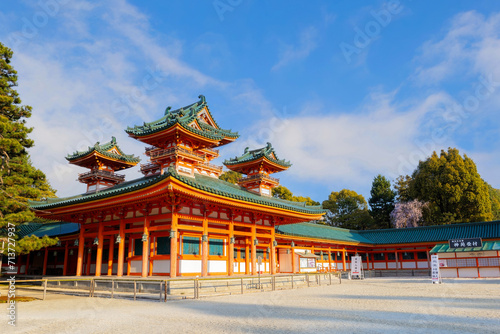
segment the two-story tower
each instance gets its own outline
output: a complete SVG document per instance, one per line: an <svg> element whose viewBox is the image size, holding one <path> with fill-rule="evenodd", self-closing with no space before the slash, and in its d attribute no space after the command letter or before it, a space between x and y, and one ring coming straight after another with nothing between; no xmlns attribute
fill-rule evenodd
<svg viewBox="0 0 500 334"><path fill-rule="evenodd" d="M259 149L251 150L247 147L245 150L243 155L224 161L224 165L229 169L242 174L246 174L246 177L241 178L238 183L241 186L249 190L265 196L272 196L271 189L279 185L279 179L270 176L268 175L288 169L291 165L290 161L281 160L278 158L271 143L267 143L267 146Z"/></svg>
<svg viewBox="0 0 500 334"><path fill-rule="evenodd" d="M221 129L215 121L210 112L204 96L200 94L199 101L185 107L173 110L168 106L163 117L156 121L133 127L129 127L125 130L131 137L150 145L146 150L146 154L150 159L150 163L141 166L141 172L145 175L163 174L164 169L173 166L178 173L187 176L194 176L195 173L218 178L222 172L222 167L211 164L210 161L219 156L219 151L215 148L234 141L239 137L237 132Z"/></svg>
<svg viewBox="0 0 500 334"><path fill-rule="evenodd" d="M97 143L93 146L84 151L79 151L67 156L66 159L72 164L90 169L89 172L79 174L78 180L83 183L87 184L87 193L104 189L115 185L125 181L125 175L115 174L115 171L129 168L135 166L141 159L132 155L125 155L117 144L115 136L111 141L104 144Z"/></svg>

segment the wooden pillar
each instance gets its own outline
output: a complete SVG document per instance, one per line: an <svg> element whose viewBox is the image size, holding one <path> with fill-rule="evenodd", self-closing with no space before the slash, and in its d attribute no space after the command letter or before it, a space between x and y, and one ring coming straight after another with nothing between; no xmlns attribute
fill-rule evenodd
<svg viewBox="0 0 500 334"><path fill-rule="evenodd" d="M296 258L294 250L294 247L291 247L290 252L291 252L292 268L292 273L295 273L296 271Z"/></svg>
<svg viewBox="0 0 500 334"><path fill-rule="evenodd" d="M84 234L84 230L82 225L80 225L80 229L78 251L78 255L76 272L76 276L81 276L83 267L84 246L85 241Z"/></svg>
<svg viewBox="0 0 500 334"><path fill-rule="evenodd" d="M117 276L122 278L123 274L123 270L125 250L125 235L124 231L125 229L125 225L123 221L123 214L120 218L119 234L120 240L119 244L118 245L118 255L117 272Z"/></svg>
<svg viewBox="0 0 500 334"><path fill-rule="evenodd" d="M234 225L232 213L230 218L231 219L229 225L229 252L228 256L229 260L228 267L228 275L231 276L234 274Z"/></svg>
<svg viewBox="0 0 500 334"><path fill-rule="evenodd" d="M245 273L247 276L250 272L250 255L249 246L249 242L248 238L245 238Z"/></svg>
<svg viewBox="0 0 500 334"><path fill-rule="evenodd" d="M97 239L98 239L97 252L96 260L95 275L97 277L101 276L102 259L103 245L104 244L103 235L104 224L101 219L99 219L99 223Z"/></svg>
<svg viewBox="0 0 500 334"><path fill-rule="evenodd" d="M171 213L172 212L171 230L170 235L170 277L174 279L177 275L178 267L177 261L178 255L178 243L179 239L178 230L178 219L177 212L173 206Z"/></svg>
<svg viewBox="0 0 500 334"><path fill-rule="evenodd" d="M343 271L347 271L346 264L346 249L344 248L342 252L342 257L343 267Z"/></svg>
<svg viewBox="0 0 500 334"><path fill-rule="evenodd" d="M108 260L107 275L110 276L112 275L113 265L114 258L113 260L114 252L114 241L112 236L110 239L109 237L109 245L108 256Z"/></svg>
<svg viewBox="0 0 500 334"><path fill-rule="evenodd" d="M332 270L331 261L332 263L331 258L331 249L329 246L328 251L328 262L329 266L328 269L329 267L328 271L330 272L332 271L331 268Z"/></svg>
<svg viewBox="0 0 500 334"><path fill-rule="evenodd" d="M208 244L208 217L207 219L208 214L205 210L202 226L203 226L202 245L202 271L201 276L204 277L208 275L208 251L209 253Z"/></svg>
<svg viewBox="0 0 500 334"><path fill-rule="evenodd" d="M46 274L47 265L48 257L48 249L46 246L44 254L43 269L43 274L41 275L45 276Z"/></svg>
<svg viewBox="0 0 500 334"><path fill-rule="evenodd" d="M148 217L146 212L144 216L144 221L143 234L142 238L146 240L143 240L142 265L142 269L141 276L143 277L147 277L148 275L149 249L149 223L150 221Z"/></svg>
<svg viewBox="0 0 500 334"><path fill-rule="evenodd" d="M128 242L128 249L127 266L127 276L129 276L131 271L131 261L130 259L132 255L132 248L133 240L131 236L129 236Z"/></svg>
<svg viewBox="0 0 500 334"><path fill-rule="evenodd" d="M65 244L64 257L63 272L63 276L66 276L67 274L68 255L68 253L69 249L68 244L69 243L68 240Z"/></svg>
<svg viewBox="0 0 500 334"><path fill-rule="evenodd" d="M365 253L367 261L367 270L370 270L370 261L369 259L370 253L366 252Z"/></svg>
<svg viewBox="0 0 500 334"><path fill-rule="evenodd" d="M252 221L251 234L251 274L256 276L257 272L257 268L256 249L256 230L255 221Z"/></svg>
<svg viewBox="0 0 500 334"><path fill-rule="evenodd" d="M270 271L271 275L275 275L276 273L276 257L275 238L275 225L273 221L272 225L271 234L271 243L270 250L271 248L270 257Z"/></svg>
<svg viewBox="0 0 500 334"><path fill-rule="evenodd" d="M396 269L397 270L399 270L399 255L396 249L395 253Z"/></svg>

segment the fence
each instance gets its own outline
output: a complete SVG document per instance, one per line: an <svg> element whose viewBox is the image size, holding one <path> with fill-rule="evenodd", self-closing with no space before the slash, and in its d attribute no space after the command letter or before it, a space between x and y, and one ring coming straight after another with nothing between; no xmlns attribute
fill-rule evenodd
<svg viewBox="0 0 500 334"><path fill-rule="evenodd" d="M291 289L324 285L341 284L342 278L340 273L319 273L250 277L236 277L176 279L163 279L105 278L89 278L47 279L15 280L16 291L22 290L28 292L30 296L45 300L47 293L76 295L92 297L155 300L164 302L168 300L197 299L205 297ZM0 287L11 283L7 281L0 281Z"/></svg>

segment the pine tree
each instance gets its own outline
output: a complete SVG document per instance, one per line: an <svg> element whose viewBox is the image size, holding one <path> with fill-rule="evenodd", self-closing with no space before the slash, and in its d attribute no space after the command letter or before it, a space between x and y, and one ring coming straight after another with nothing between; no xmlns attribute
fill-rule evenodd
<svg viewBox="0 0 500 334"><path fill-rule="evenodd" d="M396 195L395 191L391 189L391 184L389 180L383 176L379 174L374 179L372 183L372 187L370 193L371 196L369 200L369 204L371 208L370 213L374 220L374 228L391 228L390 218L390 214L394 209L394 203Z"/></svg>
<svg viewBox="0 0 500 334"><path fill-rule="evenodd" d="M32 110L31 106L22 106L20 97L14 88L17 84L17 73L10 64L13 52L0 42L0 162L0 228L5 226L9 223L16 225L35 220L35 215L29 208L27 204L28 200L37 200L47 197L55 197L55 192L49 185L43 172L33 167L27 150L35 144L28 136L33 129L26 126L26 119L31 116Z"/></svg>
<svg viewBox="0 0 500 334"><path fill-rule="evenodd" d="M328 200L322 201L323 208L327 210L326 220L329 225L351 229L362 230L373 228L373 220L369 213L367 203L364 197L354 191L346 189L344 189L338 192L332 192L329 196Z"/></svg>

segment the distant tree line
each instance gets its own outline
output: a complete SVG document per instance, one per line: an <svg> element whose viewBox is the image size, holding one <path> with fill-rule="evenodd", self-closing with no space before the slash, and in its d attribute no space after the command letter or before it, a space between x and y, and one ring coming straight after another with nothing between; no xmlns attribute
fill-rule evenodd
<svg viewBox="0 0 500 334"><path fill-rule="evenodd" d="M457 148L450 148L446 151L442 150L439 155L435 152L426 160L420 162L414 172L410 175L402 175L392 182L387 178L379 174L373 180L368 203L363 196L352 190L346 189L331 192L328 198L322 202L323 207L327 212L321 223L344 228L361 230L368 229L402 228L431 225L437 225L481 221L500 220L500 190L492 187L481 178L473 161L465 155L461 156ZM273 189L273 196L279 198L292 201L305 202L309 205L320 205L309 197L294 196L290 190L282 186ZM221 179L234 183L242 176L237 173L230 171L222 174Z"/></svg>

